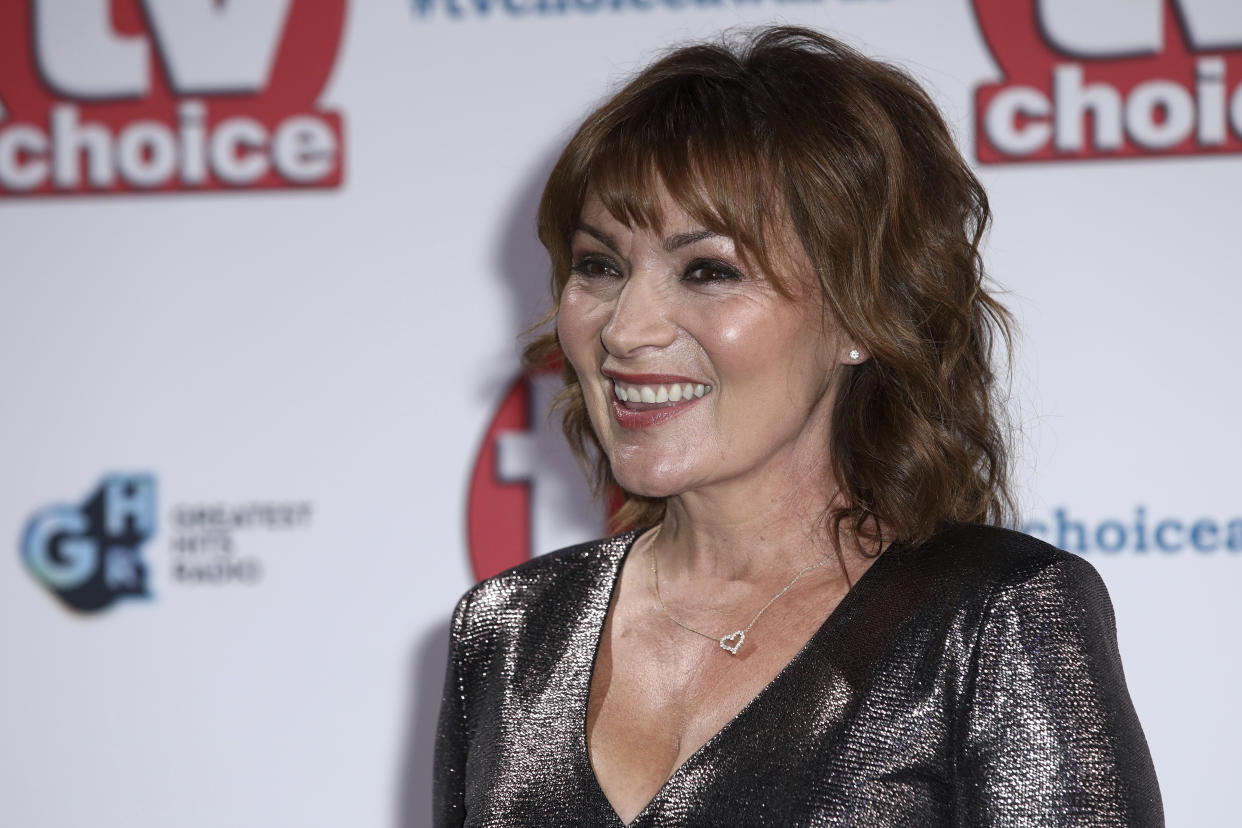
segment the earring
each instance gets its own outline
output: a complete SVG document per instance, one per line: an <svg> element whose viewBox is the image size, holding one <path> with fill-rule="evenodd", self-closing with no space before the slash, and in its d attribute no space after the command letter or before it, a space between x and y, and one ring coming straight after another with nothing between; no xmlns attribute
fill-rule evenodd
<svg viewBox="0 0 1242 828"><path fill-rule="evenodd" d="M848 355L851 360L855 361L859 360L861 356L861 351L857 348L853 348L849 351Z"/></svg>

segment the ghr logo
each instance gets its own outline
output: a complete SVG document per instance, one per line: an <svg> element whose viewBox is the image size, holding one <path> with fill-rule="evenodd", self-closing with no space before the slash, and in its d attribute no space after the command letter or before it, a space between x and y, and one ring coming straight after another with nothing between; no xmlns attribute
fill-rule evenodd
<svg viewBox="0 0 1242 828"><path fill-rule="evenodd" d="M141 547L155 532L156 496L154 479L150 474L108 475L80 506L53 505L35 513L28 522L21 541L21 556L30 573L69 607L79 611L96 611L107 607L123 596L147 597L147 568L140 556Z"/></svg>
<svg viewBox="0 0 1242 828"><path fill-rule="evenodd" d="M319 110L315 103L333 67L343 27L346 0L33 0L5 3L0 38L0 195L312 187L336 187L342 180L342 128L340 114Z"/></svg>
<svg viewBox="0 0 1242 828"><path fill-rule="evenodd" d="M1005 78L1002 83L981 85L976 91L976 152L981 163L1242 152L1242 2L1228 0L972 0L980 27Z"/></svg>
<svg viewBox="0 0 1242 828"><path fill-rule="evenodd" d="M563 384L558 366L517 378L508 389L488 427L472 472L467 508L467 526L469 553L475 577L482 580L541 553L602 536L606 529L605 515L590 495L588 486L559 429L559 416L549 414L551 401Z"/></svg>

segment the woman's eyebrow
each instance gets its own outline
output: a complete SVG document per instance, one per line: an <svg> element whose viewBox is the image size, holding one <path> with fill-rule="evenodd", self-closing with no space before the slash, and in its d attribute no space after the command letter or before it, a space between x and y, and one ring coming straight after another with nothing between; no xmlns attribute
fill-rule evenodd
<svg viewBox="0 0 1242 828"><path fill-rule="evenodd" d="M724 237L720 234L709 230L704 229L690 232L675 234L667 238L664 242L664 248L666 252L672 252L680 248L708 238L717 238Z"/></svg>
<svg viewBox="0 0 1242 828"><path fill-rule="evenodd" d="M671 252L699 241L711 238L725 238L721 234L705 229L675 234L665 239L663 245L666 252ZM614 239L602 230L583 222L575 224L575 231L589 235L615 252L619 253L619 249Z"/></svg>
<svg viewBox="0 0 1242 828"><path fill-rule="evenodd" d="M579 222L575 227L575 232L582 232L591 236L614 252L619 253L619 249L614 239L603 231L583 222Z"/></svg>

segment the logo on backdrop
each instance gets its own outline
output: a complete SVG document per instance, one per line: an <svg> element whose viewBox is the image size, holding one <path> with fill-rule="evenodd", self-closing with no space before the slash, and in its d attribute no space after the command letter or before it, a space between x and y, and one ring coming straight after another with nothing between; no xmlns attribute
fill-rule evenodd
<svg viewBox="0 0 1242 828"><path fill-rule="evenodd" d="M551 401L562 385L559 367L516 378L509 386L487 428L472 471L467 507L468 550L475 578L484 579L539 554L605 535L606 519L600 506L592 498L586 480L559 427L559 416L549 414Z"/></svg>
<svg viewBox="0 0 1242 828"><path fill-rule="evenodd" d="M222 3L217 0L33 0L6 4L0 36L0 191L0 195L239 190L339 186L342 180L343 134L341 114L319 108L316 101L333 68L344 24L345 0L252 0Z"/></svg>
<svg viewBox="0 0 1242 828"><path fill-rule="evenodd" d="M568 15L593 15L603 13L649 13L654 9L662 7L669 11L682 11L694 8L714 10L724 7L742 8L773 4L786 5L823 3L827 0L411 0L411 8L416 17L426 18L441 14L450 19L481 18L500 16L525 18L536 17L560 17ZM847 0L855 3L861 0Z"/></svg>
<svg viewBox="0 0 1242 828"><path fill-rule="evenodd" d="M1026 521L1023 530L1067 551L1085 555L1097 554L1114 555L1125 553L1141 555L1155 553L1174 555L1190 552L1208 555L1223 553L1234 554L1242 553L1242 517L1222 518L1199 516L1191 519L1168 515L1151 514L1145 505L1137 505L1129 516L1090 519L1074 514L1065 506L1056 507L1050 515L1033 518Z"/></svg>
<svg viewBox="0 0 1242 828"><path fill-rule="evenodd" d="M290 500L179 502L170 507L166 521L157 521L157 489L155 477L150 473L107 474L79 506L51 505L32 514L19 540L20 555L30 574L69 607L82 613L105 609L124 597L152 597L147 581L153 566L143 557L144 547L150 554L159 522L168 527L167 548L152 558L157 570L166 573L168 586L254 586L264 579L267 554L280 549L281 541L272 536L294 534L310 528L314 510L311 500Z"/></svg>
<svg viewBox="0 0 1242 828"><path fill-rule="evenodd" d="M36 512L28 522L21 540L21 557L32 575L70 608L84 612L104 609L123 597L147 597L147 567L141 556L142 548L155 532L156 484L150 474L113 474L105 477L79 506L53 505Z"/></svg>
<svg viewBox="0 0 1242 828"><path fill-rule="evenodd" d="M976 154L983 163L1242 153L1242 3L1200 0L972 0L980 28L1003 75L1002 82L982 85L975 91Z"/></svg>

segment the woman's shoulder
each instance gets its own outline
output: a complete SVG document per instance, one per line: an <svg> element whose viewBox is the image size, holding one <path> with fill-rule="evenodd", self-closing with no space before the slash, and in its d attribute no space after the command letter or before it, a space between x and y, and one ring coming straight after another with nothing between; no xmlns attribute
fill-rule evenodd
<svg viewBox="0 0 1242 828"><path fill-rule="evenodd" d="M1030 535L1014 530L997 526L977 524L952 524L943 528L921 544L902 550L910 557L919 561L923 567L946 571L969 580L1000 585L1019 582L1049 567L1067 569L1083 573L1094 572L1094 567L1082 557L1058 548Z"/></svg>
<svg viewBox="0 0 1242 828"><path fill-rule="evenodd" d="M957 729L954 768L967 793L956 800L966 824L1068 824L1073 814L1105 825L1163 825L1159 788L1146 742L1128 693L1118 645L1115 613L1102 579L1089 561L1026 535L994 527L964 526L948 529L924 545L926 572L939 565L947 575L930 606L952 620L934 632L950 645ZM951 584L955 577L962 585L955 594Z"/></svg>
<svg viewBox="0 0 1242 828"><path fill-rule="evenodd" d="M924 585L929 593L958 606L993 603L1015 594L1042 592L1047 599L1057 595L1059 601L1082 602L1107 601L1107 592L1097 570L1082 557L1055 547L1039 539L1017 531L995 526L972 524L954 524L944 528L922 543L897 549L892 574L909 587L916 583Z"/></svg>
<svg viewBox="0 0 1242 828"><path fill-rule="evenodd" d="M629 531L611 537L589 541L537 556L477 583L464 594L458 604L457 615L486 609L492 613L526 611L547 601L553 601L562 605L571 604L600 589L610 589L621 562L639 532Z"/></svg>

